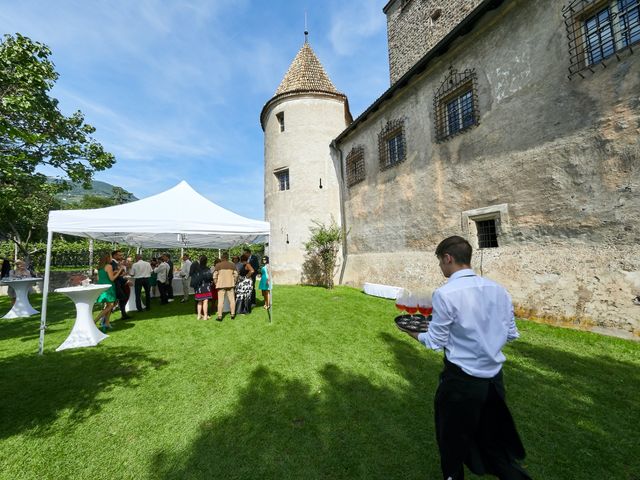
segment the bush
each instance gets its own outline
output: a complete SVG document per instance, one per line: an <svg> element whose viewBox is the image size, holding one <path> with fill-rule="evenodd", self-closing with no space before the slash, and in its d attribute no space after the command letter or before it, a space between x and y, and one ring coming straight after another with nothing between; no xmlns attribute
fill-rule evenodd
<svg viewBox="0 0 640 480"><path fill-rule="evenodd" d="M340 228L332 218L330 225L327 226L317 221L313 222L315 226L310 227L311 235L310 240L305 243L306 256L302 268L303 283L311 285L320 286L331 289L334 285L333 279L337 271L337 257L342 237L342 232Z"/></svg>

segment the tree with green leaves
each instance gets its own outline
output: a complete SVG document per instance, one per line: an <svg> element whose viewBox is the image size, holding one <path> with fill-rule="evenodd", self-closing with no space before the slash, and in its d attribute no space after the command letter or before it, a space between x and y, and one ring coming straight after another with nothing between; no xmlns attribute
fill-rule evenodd
<svg viewBox="0 0 640 480"><path fill-rule="evenodd" d="M302 267L303 271L303 282L314 285L323 286L330 289L334 286L334 278L336 271L339 250L342 237L342 231L333 218L328 226L318 221L313 222L314 226L310 227L311 236L309 241L304 244L306 252L306 257Z"/></svg>
<svg viewBox="0 0 640 480"><path fill-rule="evenodd" d="M54 195L67 189L70 181L79 182L88 187L95 172L110 168L115 162L114 156L104 150L102 146L91 137L96 129L85 122L83 114L78 111L67 117L58 109L58 101L49 94L59 76L50 58L51 52L47 46L21 35L5 35L0 44L0 236L15 242L25 256L29 241L46 230L46 221L49 210L61 207ZM62 175L61 181L51 183L38 169L45 166L52 167L60 171Z"/></svg>

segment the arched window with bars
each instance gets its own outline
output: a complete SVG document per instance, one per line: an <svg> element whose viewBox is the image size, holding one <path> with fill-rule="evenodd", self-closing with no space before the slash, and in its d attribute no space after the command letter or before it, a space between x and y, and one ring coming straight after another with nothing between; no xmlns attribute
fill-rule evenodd
<svg viewBox="0 0 640 480"><path fill-rule="evenodd" d="M436 92L434 97L435 127L436 141L442 142L479 124L479 114L477 92L477 77L475 69L469 69L459 72L452 67Z"/></svg>

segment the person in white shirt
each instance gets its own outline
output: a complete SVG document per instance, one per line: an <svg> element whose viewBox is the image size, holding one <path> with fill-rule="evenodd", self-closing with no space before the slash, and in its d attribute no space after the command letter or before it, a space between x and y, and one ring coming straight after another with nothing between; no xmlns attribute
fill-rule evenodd
<svg viewBox="0 0 640 480"><path fill-rule="evenodd" d="M150 278L153 270L150 263L142 259L142 255L136 255L136 262L131 266L129 274L134 278L134 288L136 299L136 307L138 312L143 312L141 294L143 287L145 294L145 310L150 311Z"/></svg>
<svg viewBox="0 0 640 480"><path fill-rule="evenodd" d="M168 282L169 272L170 268L165 255L160 256L161 263L153 270L157 275L157 285L160 292L160 304L169 304L168 293Z"/></svg>
<svg viewBox="0 0 640 480"><path fill-rule="evenodd" d="M506 403L501 367L506 358L501 350L506 343L519 337L510 296L502 286L490 280L477 276L471 268L472 247L463 237L453 236L442 241L435 250L442 274L450 280L433 294L433 316L426 333L404 331L430 349L444 352L444 367L435 396L435 428L444 479L457 480L464 478L464 463L473 473L497 475L500 480L530 479L529 475L516 461L524 458L525 451Z"/></svg>
<svg viewBox="0 0 640 480"><path fill-rule="evenodd" d="M180 277L182 282L183 292L183 298L180 302L183 303L189 300L190 278L189 274L192 263L190 259L188 254L183 254L181 268L179 272Z"/></svg>

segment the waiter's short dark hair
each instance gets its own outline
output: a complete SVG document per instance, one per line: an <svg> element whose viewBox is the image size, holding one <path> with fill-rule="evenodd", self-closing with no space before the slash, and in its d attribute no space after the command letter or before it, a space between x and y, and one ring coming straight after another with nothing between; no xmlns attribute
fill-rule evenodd
<svg viewBox="0 0 640 480"><path fill-rule="evenodd" d="M115 250L111 252L112 257L119 253L121 253L121 251L119 250Z"/></svg>
<svg viewBox="0 0 640 480"><path fill-rule="evenodd" d="M451 255L457 264L470 264L472 256L472 247L468 241L462 237L458 236L451 236L440 242L436 249L435 253L438 258L442 257L445 253Z"/></svg>

